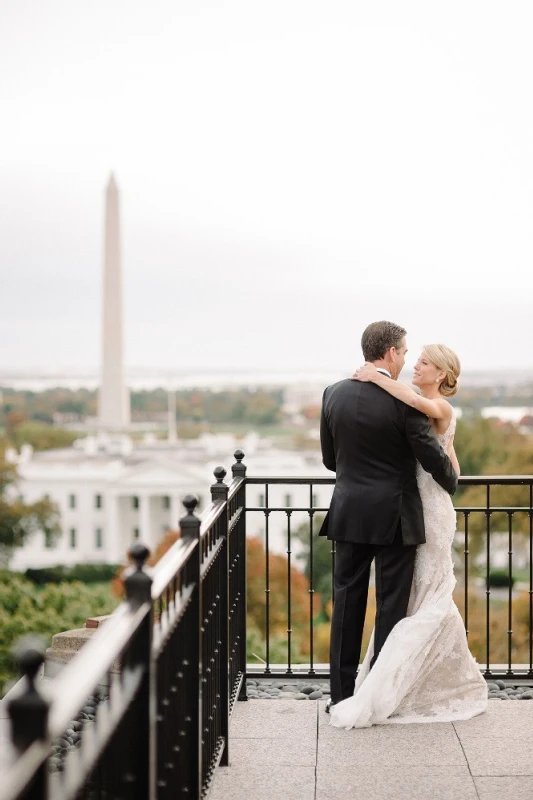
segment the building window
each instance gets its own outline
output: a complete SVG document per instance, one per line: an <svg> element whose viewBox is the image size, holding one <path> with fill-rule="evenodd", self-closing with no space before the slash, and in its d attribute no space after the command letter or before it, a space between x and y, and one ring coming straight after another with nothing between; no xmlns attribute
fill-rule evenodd
<svg viewBox="0 0 533 800"><path fill-rule="evenodd" d="M135 527L133 530L133 534L135 539L139 539L140 535L140 531L139 527Z"/></svg>
<svg viewBox="0 0 533 800"><path fill-rule="evenodd" d="M70 547L72 548L76 548L76 543L77 533L75 528L71 528L69 534L70 532Z"/></svg>
<svg viewBox="0 0 533 800"><path fill-rule="evenodd" d="M138 510L139 508L139 497L137 496L133 496L132 499L132 505L133 509Z"/></svg>
<svg viewBox="0 0 533 800"><path fill-rule="evenodd" d="M95 498L95 508L98 509L102 509L103 507L103 499L102 495L96 493Z"/></svg>
<svg viewBox="0 0 533 800"><path fill-rule="evenodd" d="M76 507L76 495L72 494L70 494L69 497L69 508L71 509L75 509Z"/></svg>
<svg viewBox="0 0 533 800"><path fill-rule="evenodd" d="M260 493L258 497L258 506L263 507L265 506L265 495L262 493Z"/></svg>
<svg viewBox="0 0 533 800"><path fill-rule="evenodd" d="M290 507L292 504L292 498L290 493L286 493L288 494L285 494L285 507Z"/></svg>
<svg viewBox="0 0 533 800"><path fill-rule="evenodd" d="M312 505L313 507L317 507L319 504L318 494L314 493L312 495Z"/></svg>
<svg viewBox="0 0 533 800"><path fill-rule="evenodd" d="M95 532L95 545L96 549L101 549L103 546L103 532L101 528L97 528Z"/></svg>
<svg viewBox="0 0 533 800"><path fill-rule="evenodd" d="M45 531L45 547L49 549L50 549L54 548L55 544L54 538L51 532L49 531Z"/></svg>
<svg viewBox="0 0 533 800"><path fill-rule="evenodd" d="M170 496L166 495L167 496L163 496L162 501L163 499L163 507L165 510L169 510L170 508Z"/></svg>

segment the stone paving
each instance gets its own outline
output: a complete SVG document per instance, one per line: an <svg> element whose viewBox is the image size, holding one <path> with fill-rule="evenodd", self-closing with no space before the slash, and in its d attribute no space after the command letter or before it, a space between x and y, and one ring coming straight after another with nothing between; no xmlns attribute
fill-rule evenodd
<svg viewBox="0 0 533 800"><path fill-rule="evenodd" d="M297 702L288 697L281 697L274 702L237 702L230 729L230 766L217 769L209 800L352 800L359 798L370 800L529 800L533 797L533 702L511 702L491 701L485 714L465 722L410 725L402 724L347 731L332 728L324 711L325 700Z"/></svg>

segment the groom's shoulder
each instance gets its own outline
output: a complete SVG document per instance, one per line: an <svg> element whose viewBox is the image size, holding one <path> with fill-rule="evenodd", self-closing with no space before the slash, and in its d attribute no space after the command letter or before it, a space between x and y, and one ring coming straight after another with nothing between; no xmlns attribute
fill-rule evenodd
<svg viewBox="0 0 533 800"><path fill-rule="evenodd" d="M354 381L348 378L339 381L326 387L324 391L324 397L331 396L348 391L352 391L357 381Z"/></svg>
<svg viewBox="0 0 533 800"><path fill-rule="evenodd" d="M405 408L405 404L398 400L375 384L370 382L364 382L346 378L339 381L326 387L323 393L324 399L331 398L335 396L353 396L362 393L368 394L371 398L371 402L383 403L386 405L393 405L400 409Z"/></svg>

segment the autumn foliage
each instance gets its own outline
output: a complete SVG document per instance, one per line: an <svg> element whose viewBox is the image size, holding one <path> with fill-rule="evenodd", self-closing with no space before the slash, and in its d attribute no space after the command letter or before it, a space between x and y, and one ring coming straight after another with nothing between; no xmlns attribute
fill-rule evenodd
<svg viewBox="0 0 533 800"><path fill-rule="evenodd" d="M269 610L270 650L269 654L271 662L288 663L288 629L291 629L291 661L295 663L308 661L310 653L309 635L311 618L315 627L320 609L320 598L318 594L311 594L308 580L304 574L292 565L289 572L287 557L270 552L268 561L269 573L267 587L266 578L266 553L262 543L258 538L248 538L247 543L247 612L248 634L248 658L252 663L266 659L266 631L267 597ZM289 585L290 587L290 622L289 619Z"/></svg>
<svg viewBox="0 0 533 800"><path fill-rule="evenodd" d="M151 567L155 566L158 562L174 544L180 537L180 531L168 529L158 544L155 551L151 554L146 564ZM123 598L124 594L123 574L128 567L121 567L112 581L111 587L112 593L115 597Z"/></svg>

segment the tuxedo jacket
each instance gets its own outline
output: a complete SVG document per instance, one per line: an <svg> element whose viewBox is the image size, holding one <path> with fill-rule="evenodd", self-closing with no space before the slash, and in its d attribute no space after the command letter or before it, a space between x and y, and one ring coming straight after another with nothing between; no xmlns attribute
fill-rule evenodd
<svg viewBox="0 0 533 800"><path fill-rule="evenodd" d="M457 485L457 476L448 457L439 443L425 415L393 397L375 384L346 379L326 388L323 397L321 417L321 445L324 466L336 473L336 482L329 510L319 534L332 540L379 545L391 544L400 524L403 545L417 545L425 542L423 510L416 479L416 460L448 493L453 494Z"/></svg>

